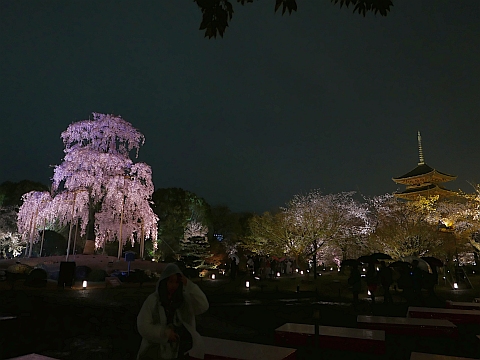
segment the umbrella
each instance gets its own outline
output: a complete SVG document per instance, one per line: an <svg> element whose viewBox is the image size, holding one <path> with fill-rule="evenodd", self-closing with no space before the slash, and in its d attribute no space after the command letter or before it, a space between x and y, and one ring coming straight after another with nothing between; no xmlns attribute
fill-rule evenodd
<svg viewBox="0 0 480 360"><path fill-rule="evenodd" d="M403 260L408 262L411 263L415 260L419 261L418 262L418 267L422 270L427 272L432 273L431 266L424 260L418 257L414 256L408 256L404 258L403 259Z"/></svg>
<svg viewBox="0 0 480 360"><path fill-rule="evenodd" d="M442 267L444 266L443 262L439 259L434 257L422 257L420 258L424 260L432 267Z"/></svg>
<svg viewBox="0 0 480 360"><path fill-rule="evenodd" d="M346 266L357 266L361 264L361 262L355 259L346 259L341 262L341 267Z"/></svg>
<svg viewBox="0 0 480 360"><path fill-rule="evenodd" d="M377 259L374 258L370 255L366 255L359 257L357 260L363 263L372 263L378 262Z"/></svg>
<svg viewBox="0 0 480 360"><path fill-rule="evenodd" d="M239 264L240 260L237 254L231 254L229 257L232 259L234 259L237 265Z"/></svg>
<svg viewBox="0 0 480 360"><path fill-rule="evenodd" d="M400 268L404 267L406 268L410 266L410 263L403 261L396 261L389 264L389 267L396 268Z"/></svg>
<svg viewBox="0 0 480 360"><path fill-rule="evenodd" d="M392 257L390 255L383 253L374 253L369 256L377 260L392 260Z"/></svg>

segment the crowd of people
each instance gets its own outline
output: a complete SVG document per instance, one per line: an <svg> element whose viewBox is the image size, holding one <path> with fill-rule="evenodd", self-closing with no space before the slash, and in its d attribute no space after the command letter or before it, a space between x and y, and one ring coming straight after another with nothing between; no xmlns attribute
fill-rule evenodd
<svg viewBox="0 0 480 360"><path fill-rule="evenodd" d="M389 304L393 303L392 292L391 294L392 286L395 290L402 289L401 295L414 305L423 305L424 301L422 293L422 289L426 289L429 296L435 296L434 288L438 283L438 274L435 267L432 268L432 273L420 269L418 260L413 260L410 266L390 267L383 261L378 262L372 261L366 265L365 280L368 295L374 305L376 301L376 295L380 293L379 288L381 286L384 303ZM359 295L362 290L362 276L358 265L352 265L348 282L353 294L353 303L356 307L359 302Z"/></svg>
<svg viewBox="0 0 480 360"><path fill-rule="evenodd" d="M276 277L278 272L282 275L292 275L296 265L295 260L290 258L284 257L280 258L273 256L263 256L256 255L252 256L247 256L246 269L249 275L258 277L262 279L272 279ZM233 256L229 258L226 271L228 275L233 279L235 279L238 273L239 260L238 256Z"/></svg>

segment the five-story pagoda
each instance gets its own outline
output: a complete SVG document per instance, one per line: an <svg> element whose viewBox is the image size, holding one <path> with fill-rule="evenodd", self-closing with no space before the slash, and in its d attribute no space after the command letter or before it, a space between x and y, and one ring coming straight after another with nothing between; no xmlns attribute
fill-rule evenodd
<svg viewBox="0 0 480 360"><path fill-rule="evenodd" d="M420 197L424 197L427 198L431 196L439 195L441 198L455 196L457 192L444 188L441 184L457 179L455 176L440 172L426 164L424 160L420 132L418 133L419 161L417 167L405 174L392 180L399 184L406 185L405 191L393 193L395 197L407 200L416 200Z"/></svg>

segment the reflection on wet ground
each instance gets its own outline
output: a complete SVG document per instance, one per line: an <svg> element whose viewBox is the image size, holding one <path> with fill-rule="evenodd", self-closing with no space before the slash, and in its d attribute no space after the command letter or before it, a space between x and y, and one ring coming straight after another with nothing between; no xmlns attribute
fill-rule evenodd
<svg viewBox="0 0 480 360"><path fill-rule="evenodd" d="M1 290L0 315L14 315L15 319L0 322L2 337L0 341L0 359L34 352L64 360L134 359L141 340L136 330L136 317L144 300L153 290L154 284L136 285L108 289L104 286L93 286L87 289L31 289ZM321 325L355 327L357 314L372 315L405 316L408 305L405 300L397 296L393 305L384 305L380 296L376 299L377 303L373 304L364 297L358 307L354 308L345 295L337 300L320 298L315 291L298 293L277 291L226 293L211 291L203 283L203 287L210 301L210 309L197 318L197 328L202 335L265 344L274 344L274 329L288 322L312 324L313 312L319 309ZM305 349L299 349L298 359L341 359L347 357L351 359L408 359L411 351L431 352L475 358L480 352L479 342L475 335L480 334L480 325L459 327L460 335L459 340L418 339L407 336L387 337L387 357L324 350L320 353L309 352ZM429 305L438 306L442 304L441 299L428 299Z"/></svg>

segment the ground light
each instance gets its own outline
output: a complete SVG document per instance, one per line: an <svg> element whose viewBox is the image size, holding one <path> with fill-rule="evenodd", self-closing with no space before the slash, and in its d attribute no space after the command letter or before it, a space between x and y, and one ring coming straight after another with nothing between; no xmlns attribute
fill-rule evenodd
<svg viewBox="0 0 480 360"><path fill-rule="evenodd" d="M247 280L245 284L246 288L248 288L249 290L250 286L250 282L248 281Z"/></svg>
<svg viewBox="0 0 480 360"><path fill-rule="evenodd" d="M212 280L215 280L215 274L212 274L211 277Z"/></svg>
<svg viewBox="0 0 480 360"><path fill-rule="evenodd" d="M455 281L454 283L453 286L454 284L454 289L458 289L458 285Z"/></svg>
<svg viewBox="0 0 480 360"><path fill-rule="evenodd" d="M370 296L371 296L371 294L370 290L367 290L367 295Z"/></svg>
<svg viewBox="0 0 480 360"><path fill-rule="evenodd" d="M277 272L277 277L280 277L280 272Z"/></svg>
<svg viewBox="0 0 480 360"><path fill-rule="evenodd" d="M303 271L304 270L300 271L300 274L303 275Z"/></svg>
<svg viewBox="0 0 480 360"><path fill-rule="evenodd" d="M85 279L82 284L83 289L86 289L87 287L87 282Z"/></svg>

